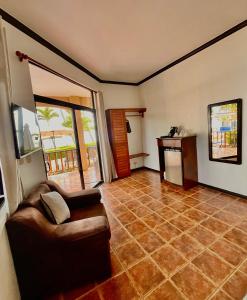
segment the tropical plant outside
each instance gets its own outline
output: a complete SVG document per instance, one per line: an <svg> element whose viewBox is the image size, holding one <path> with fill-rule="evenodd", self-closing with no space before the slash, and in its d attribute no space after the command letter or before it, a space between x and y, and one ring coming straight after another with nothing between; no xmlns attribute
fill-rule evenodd
<svg viewBox="0 0 247 300"><path fill-rule="evenodd" d="M48 125L49 125L51 119L59 117L59 114L52 109L48 107L44 107L46 108L37 108L38 114L38 119L47 121Z"/></svg>
<svg viewBox="0 0 247 300"><path fill-rule="evenodd" d="M59 114L51 108L47 107L43 108L37 108L38 115L38 119L46 121L49 129L50 129L50 121L55 118L58 118L59 116ZM54 136L52 136L50 137L53 144L54 148L56 148L55 141L55 140Z"/></svg>
<svg viewBox="0 0 247 300"><path fill-rule="evenodd" d="M91 140L91 144L95 145L96 143L93 136L91 131L95 129L95 128L92 123L92 119L89 117L84 116L82 117L81 118L83 127L83 131L88 132L90 136ZM69 114L68 114L62 123L62 127L63 126L67 128L72 128L73 126L72 117L71 113ZM89 144L88 142L87 145Z"/></svg>

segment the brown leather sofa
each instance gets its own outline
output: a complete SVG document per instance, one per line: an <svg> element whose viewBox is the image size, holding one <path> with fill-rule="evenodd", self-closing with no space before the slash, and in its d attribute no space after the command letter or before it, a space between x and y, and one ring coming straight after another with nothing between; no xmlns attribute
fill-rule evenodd
<svg viewBox="0 0 247 300"><path fill-rule="evenodd" d="M41 184L33 190L29 196L22 202L18 209L9 219L6 225L7 229L19 283L21 291L22 299L41 299L46 295L58 291L62 291L80 284L85 281L96 280L110 275L111 271L109 244L110 234L110 229L106 213L103 204L100 202L101 196L99 189L90 189L76 193L67 193L53 182L49 181ZM57 191L63 196L69 207L71 212L71 219L67 222L60 225L56 225L50 222L47 218L40 201L40 194L45 193L50 191Z"/></svg>

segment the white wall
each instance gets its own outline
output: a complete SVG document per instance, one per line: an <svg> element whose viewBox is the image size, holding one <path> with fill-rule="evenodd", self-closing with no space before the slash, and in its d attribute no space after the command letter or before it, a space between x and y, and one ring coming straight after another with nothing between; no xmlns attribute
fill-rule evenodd
<svg viewBox="0 0 247 300"><path fill-rule="evenodd" d="M7 90L8 75L6 71L6 53L4 45L4 34L1 22L0 23L0 146L0 165L2 166L3 178L8 178L8 189L10 198L11 197L17 194L16 168L15 159L14 160L13 140L8 137L12 135L11 124L9 116L8 89ZM6 233L5 224L9 211L9 204L6 199L3 206L0 210L0 276L1 280L0 291L0 299L14 300L20 298L17 281L13 264L13 262ZM17 199L14 199L13 203L11 204L14 209ZM11 190L11 182L13 186Z"/></svg>
<svg viewBox="0 0 247 300"><path fill-rule="evenodd" d="M129 86L105 85L101 85L96 81L52 52L18 30L14 27L6 22L2 21L6 37L5 46L7 47L6 56L8 64L7 68L9 77L9 89L7 87L6 76L1 76L0 89L1 100L0 119L1 130L0 135L1 144L6 146L0 148L0 157L3 162L4 174L6 179L7 191L9 198L9 205L12 212L17 208L19 196L17 185L17 173L20 173L24 190L24 194L28 194L31 188L39 182L45 179L45 171L41 152L36 153L24 159L17 162L15 158L9 109L9 103L13 102L26 108L34 111L35 108L33 99L32 88L29 70L27 62L20 62L15 53L18 50L27 54L32 58L94 90L102 89L104 94L106 108L133 107L140 107L138 88ZM12 260L4 225L8 208L0 210L0 219L1 223L0 230L0 265L0 278L6 278L0 282L0 299L19 299L19 293ZM1 71L7 67L0 63ZM2 274L3 271L8 272L8 274ZM9 90L9 98L6 91Z"/></svg>
<svg viewBox="0 0 247 300"><path fill-rule="evenodd" d="M146 158L146 166L154 169L158 169L158 158L157 147L155 138L168 133L170 126L175 125L183 125L193 133L197 134L198 161L199 181L203 183L245 195L247 195L247 128L246 124L247 114L247 85L247 60L246 56L247 50L247 28L239 31L181 63L150 80L140 86L140 94L143 106L147 107L147 112L144 119L145 126L144 127L145 152L150 153L150 157ZM208 154L208 140L207 105L213 103L238 98L243 98L243 161L242 165L235 165L209 161Z"/></svg>
<svg viewBox="0 0 247 300"><path fill-rule="evenodd" d="M140 107L143 105L140 101L140 99L138 89L136 86L116 85L112 84L101 84L100 89L101 89L103 94L104 100L105 109L122 108L133 108Z"/></svg>
<svg viewBox="0 0 247 300"><path fill-rule="evenodd" d="M20 299L20 298L17 281L16 277L12 258L11 251L10 251L8 239L5 227L2 227L0 233L0 275L1 279L0 288L0 299L7 300L16 300Z"/></svg>
<svg viewBox="0 0 247 300"><path fill-rule="evenodd" d="M142 107L142 103L140 101L140 97L138 87L134 86L118 85L106 84L102 84L101 89L103 93L105 109L124 108L138 108ZM129 154L134 154L138 153L143 152L143 118L139 117L130 117L126 119L128 119L132 130L132 132L128 134ZM131 169L142 167L144 164L144 158L136 158L130 160L130 165Z"/></svg>
<svg viewBox="0 0 247 300"><path fill-rule="evenodd" d="M5 201L3 205L0 210L0 276L1 280L0 287L0 299L12 300L16 300L20 299L20 293L19 295L18 285L13 262L6 230L5 225L4 227L9 212L8 201ZM1 167L1 160L0 165Z"/></svg>
<svg viewBox="0 0 247 300"><path fill-rule="evenodd" d="M129 121L131 129L131 133L128 133L127 136L128 137L129 153L130 155L135 154L142 153L143 151L143 118L139 116L135 116L131 117L131 115L136 115L136 113L126 113L126 118ZM144 159L146 158L140 157L138 158L134 158L130 159L130 167L133 171L133 169L139 168L144 166Z"/></svg>
<svg viewBox="0 0 247 300"><path fill-rule="evenodd" d="M0 276L1 280L0 285L0 299L9 300L15 300L20 298L17 282L13 265L12 258L4 225L9 211L13 212L16 208L18 204L20 196L17 181L17 173L19 172L22 179L25 194L27 194L33 186L46 178L43 160L42 152L38 152L25 159L18 161L15 158L12 129L10 117L9 103L13 102L26 108L34 111L35 107L33 99L31 81L27 62L20 62L15 54L16 50L23 52L42 63L71 78L93 89L98 90L98 83L93 79L24 34L6 22L2 21L3 26L6 39L1 34L0 49L0 140L1 144L0 151L0 158L3 164L3 171L6 182L9 206L6 202L4 209L0 209ZM6 55L4 55L4 46L6 49Z"/></svg>
<svg viewBox="0 0 247 300"><path fill-rule="evenodd" d="M27 62L23 62L21 63L15 53L18 50L27 54L34 59L71 78L93 89L98 89L98 82L93 79L52 52L6 22L2 21L6 31L6 36L8 51L8 55L11 83L11 97L10 101L34 111L35 107L33 96L29 67ZM38 152L26 159L20 161L20 171L22 178L24 189L24 193L28 194L31 188L36 184L46 178L42 152ZM32 171L35 169L35 173Z"/></svg>
<svg viewBox="0 0 247 300"><path fill-rule="evenodd" d="M61 73L95 90L102 89L104 96L105 108L148 107L143 120L144 124L144 151L151 154L146 160L145 165L158 170L158 158L155 138L168 132L170 125L183 125L198 135L198 148L199 180L204 183L247 195L247 173L246 130L245 121L247 113L246 101L247 91L246 85L247 71L247 29L243 29L191 58L138 87L129 86L100 84L93 79L4 21L3 22L6 32L11 87L10 100L29 109L34 110L31 86L27 63L18 61L14 51L19 50ZM241 166L212 162L208 161L207 128L207 105L214 102L231 99L242 97L244 102L243 162ZM0 115L0 141L5 147L0 147L0 157L3 162L10 207L14 211L19 194L16 185L16 162L13 149L12 130L10 121L6 91L6 83L0 75L0 94L1 98ZM0 299L10 300L19 299L19 293L4 225L8 211L8 203L0 212ZM44 179L44 168L40 152L26 160L22 161L20 165L24 186L27 192L36 183ZM136 139L132 134L130 148L134 151L141 147L141 139ZM131 122L133 131L140 126ZM0 58L0 74L3 70L3 66Z"/></svg>

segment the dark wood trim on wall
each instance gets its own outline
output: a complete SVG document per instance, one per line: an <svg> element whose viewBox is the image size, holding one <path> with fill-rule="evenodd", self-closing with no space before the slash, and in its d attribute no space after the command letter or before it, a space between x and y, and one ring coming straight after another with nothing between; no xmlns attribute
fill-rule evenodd
<svg viewBox="0 0 247 300"><path fill-rule="evenodd" d="M189 58L207 48L213 45L223 39L238 31L247 26L247 20L246 20L242 22L233 27L214 38L190 52L171 63L155 72L142 80L138 82L138 86L139 85L147 81L165 71L171 68Z"/></svg>
<svg viewBox="0 0 247 300"><path fill-rule="evenodd" d="M52 98L47 97L35 94L34 93L34 98L35 102L39 102L53 105L57 105L73 109L80 110L82 109L87 111L94 112L95 112L95 109L80 105L64 101L58 99Z"/></svg>
<svg viewBox="0 0 247 300"><path fill-rule="evenodd" d="M114 81L104 80L101 79L83 66L74 60L66 54L49 42L43 38L31 29L18 20L2 9L0 7L0 14L4 20L10 24L30 37L51 51L65 60L85 73L97 81L101 83L111 84L128 85L132 85L136 87L137 83L127 82Z"/></svg>
<svg viewBox="0 0 247 300"><path fill-rule="evenodd" d="M247 26L247 19L214 38L206 43L202 45L190 52L171 63L162 68L155 72L138 82L129 82L106 80L102 79L97 76L77 62L46 40L32 30L21 22L2 9L0 7L0 14L4 20L24 33L36 41L68 62L99 82L101 83L110 84L127 85L134 86L138 86L163 72L171 68L198 53L214 44L236 32Z"/></svg>
<svg viewBox="0 0 247 300"><path fill-rule="evenodd" d="M104 80L100 80L100 83L111 84L127 85L132 86L137 86L140 84L133 82L126 82L118 81Z"/></svg>
<svg viewBox="0 0 247 300"><path fill-rule="evenodd" d="M246 199L247 199L247 196L245 195L240 194L233 192L232 192L228 190L223 189L213 186L199 182L198 183L198 184L204 187L205 187L216 190L221 192L226 193L233 196L240 197Z"/></svg>
<svg viewBox="0 0 247 300"><path fill-rule="evenodd" d="M247 199L247 195L244 195L229 191L229 190L222 189L214 186L202 183L198 181L198 184L204 187L205 187L219 191L223 193L226 193L233 196L239 197L245 199ZM158 170L153 169L145 166L141 167L135 169L132 169L131 172L136 172L144 170L149 170L147 171L155 172L157 174L161 172ZM120 179L117 178L112 181L116 181Z"/></svg>
<svg viewBox="0 0 247 300"><path fill-rule="evenodd" d="M0 9L0 14L4 20L18 29L39 43L65 60L79 69L91 77L98 81L100 80L98 77L81 65L67 55L52 44L43 38L28 27L12 16L2 9Z"/></svg>

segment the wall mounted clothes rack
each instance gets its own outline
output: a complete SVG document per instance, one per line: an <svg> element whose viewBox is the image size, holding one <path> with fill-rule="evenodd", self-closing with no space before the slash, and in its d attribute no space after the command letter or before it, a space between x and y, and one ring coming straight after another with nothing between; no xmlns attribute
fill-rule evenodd
<svg viewBox="0 0 247 300"><path fill-rule="evenodd" d="M141 117L143 116L139 114L133 115L127 115L126 113L126 118L133 117Z"/></svg>
<svg viewBox="0 0 247 300"><path fill-rule="evenodd" d="M109 135L110 142L113 154L116 169L118 178L122 178L131 175L131 168L130 159L134 163L132 159L143 158L149 155L149 154L143 152L142 149L138 149L141 153L129 153L129 137L127 136L127 132L126 119L133 116L144 117L144 112L146 112L146 108L121 108L117 109L110 109L106 110L106 116ZM130 114L127 115L127 113L133 113L132 115ZM142 137L138 137L141 139Z"/></svg>
<svg viewBox="0 0 247 300"><path fill-rule="evenodd" d="M115 110L115 111L119 110L124 112L125 113L137 113L139 117L140 116L144 117L144 115L145 111L146 113L146 108L118 108L113 110Z"/></svg>

